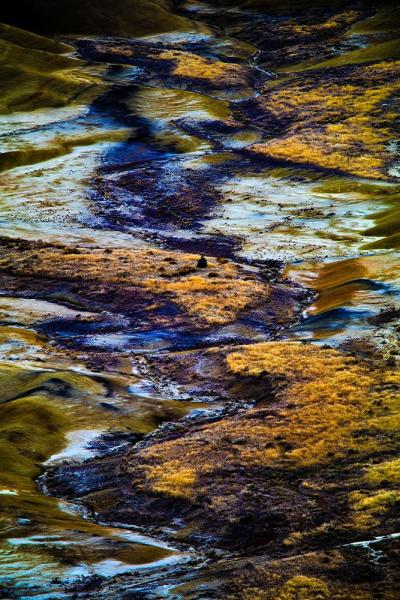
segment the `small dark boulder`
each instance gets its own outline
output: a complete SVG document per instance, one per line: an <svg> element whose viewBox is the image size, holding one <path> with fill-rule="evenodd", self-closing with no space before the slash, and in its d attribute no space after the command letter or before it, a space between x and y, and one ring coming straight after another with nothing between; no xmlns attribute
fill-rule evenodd
<svg viewBox="0 0 400 600"><path fill-rule="evenodd" d="M207 268L208 264L206 259L203 254L201 256L197 263L197 268Z"/></svg>

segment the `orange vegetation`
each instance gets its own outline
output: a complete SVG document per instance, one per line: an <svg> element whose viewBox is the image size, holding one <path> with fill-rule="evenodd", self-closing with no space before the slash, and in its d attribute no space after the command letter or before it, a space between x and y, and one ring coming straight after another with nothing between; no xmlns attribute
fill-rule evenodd
<svg viewBox="0 0 400 600"><path fill-rule="evenodd" d="M260 106L282 122L289 123L281 136L254 146L253 150L274 158L313 165L342 171L363 177L381 179L387 178L385 170L393 157L387 145L395 137L393 126L396 113L391 106L391 99L399 90L400 61L386 61L378 64L356 67L349 75L341 68L327 74L318 70L313 78L302 76L283 84L276 89L266 90L259 101Z"/></svg>
<svg viewBox="0 0 400 600"><path fill-rule="evenodd" d="M216 82L219 85L225 84L232 85L242 85L246 83L244 76L246 71L241 65L215 60L208 59L192 53L174 50L168 50L160 53L159 58L165 60L172 60L176 63L172 73L175 75L198 79L204 79Z"/></svg>
<svg viewBox="0 0 400 600"><path fill-rule="evenodd" d="M272 385L276 387L273 413L266 416L255 409L203 426L196 431L181 438L152 445L140 452L140 459L149 487L155 491L186 497L202 493L200 481L203 476L230 464L294 469L334 464L351 456L362 458L377 452L392 451L398 438L400 419L400 375L395 372L383 372L335 350L297 343L261 343L241 347L227 356L227 369L240 376L265 377L265 386ZM215 510L218 505L218 498L214 498ZM240 437L239 446L234 442Z"/></svg>
<svg viewBox="0 0 400 600"><path fill-rule="evenodd" d="M253 305L267 300L269 293L269 287L245 273L232 263L210 259L208 269L196 271L197 255L157 250L138 250L116 249L108 252L102 249L71 249L59 247L29 247L25 248L3 246L0 252L0 271L12 271L14 275L54 278L69 281L77 280L101 284L118 285L117 294L130 287L139 288L151 298L155 295L164 294L177 304L200 326L228 323L234 319L238 312Z"/></svg>

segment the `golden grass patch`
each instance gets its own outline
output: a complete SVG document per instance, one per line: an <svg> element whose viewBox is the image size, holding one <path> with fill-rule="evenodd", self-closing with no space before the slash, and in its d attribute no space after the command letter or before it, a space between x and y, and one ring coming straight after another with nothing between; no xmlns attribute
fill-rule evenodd
<svg viewBox="0 0 400 600"><path fill-rule="evenodd" d="M329 589L326 583L319 579L302 575L297 575L285 583L276 597L276 600L321 600L328 599L330 596Z"/></svg>
<svg viewBox="0 0 400 600"><path fill-rule="evenodd" d="M397 459L389 460L370 466L366 471L365 476L365 480L369 483L373 485L380 485L388 483L400 484L400 458Z"/></svg>
<svg viewBox="0 0 400 600"><path fill-rule="evenodd" d="M386 170L393 157L388 143L395 138L394 127L396 112L391 108L392 98L399 90L400 61L393 60L356 68L352 74L341 73L340 69L325 76L317 76L313 79L298 78L271 90L266 89L259 101L260 107L272 114L276 118L289 124L281 136L253 146L253 150L276 159L313 165L340 171L367 178L384 179L388 178Z"/></svg>
<svg viewBox="0 0 400 600"><path fill-rule="evenodd" d="M163 60L170 60L174 61L173 75L187 77L191 79L201 79L213 81L219 85L237 85L241 86L246 84L246 76L245 78L246 69L238 64L205 58L193 53L175 50L167 50L159 54L159 58Z"/></svg>
<svg viewBox="0 0 400 600"><path fill-rule="evenodd" d="M116 249L108 253L102 249L71 249L55 247L38 248L22 250L5 247L0 252L0 271L12 271L15 275L52 278L69 281L82 281L117 286L122 292L127 288L139 288L150 297L164 294L183 309L198 326L206 326L232 322L240 311L268 300L269 287L242 271L235 264L209 259L208 269L200 271L196 269L198 255L158 250L136 250Z"/></svg>
<svg viewBox="0 0 400 600"><path fill-rule="evenodd" d="M359 460L377 452L392 450L399 441L400 411L400 375L393 372L386 372L337 351L299 343L272 342L242 346L227 356L227 369L240 377L265 377L265 387L272 380L278 387L275 396L273 411L267 416L258 413L255 407L235 417L221 419L181 438L152 445L140 452L140 461L150 488L160 490L165 486L163 469L166 464L169 482L183 480L190 469L191 477L184 486L178 486L180 495L184 494L190 497L201 493L201 477L231 465L272 468L301 469L333 464L343 460Z"/></svg>

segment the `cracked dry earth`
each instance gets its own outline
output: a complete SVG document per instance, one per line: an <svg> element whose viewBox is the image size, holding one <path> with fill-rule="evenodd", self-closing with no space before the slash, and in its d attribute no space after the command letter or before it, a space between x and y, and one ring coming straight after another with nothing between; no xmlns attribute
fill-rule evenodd
<svg viewBox="0 0 400 600"><path fill-rule="evenodd" d="M399 598L400 416L400 325L398 116L400 7L395 3L251 0L202 2L108 0L52 3L40 0L33 6L17 1L7 5L0 31L2 97L0 101L1 172L0 237L0 514L0 599L94 599L395 600ZM201 253L208 259L206 268L196 266Z"/></svg>

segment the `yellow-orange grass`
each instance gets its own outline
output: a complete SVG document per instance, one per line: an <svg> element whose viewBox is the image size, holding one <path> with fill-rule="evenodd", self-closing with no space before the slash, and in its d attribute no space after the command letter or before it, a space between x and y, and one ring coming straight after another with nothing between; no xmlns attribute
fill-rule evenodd
<svg viewBox="0 0 400 600"><path fill-rule="evenodd" d="M387 144L395 137L393 128L397 113L385 105L392 96L399 92L400 61L389 61L382 63L360 67L357 72L359 80L369 82L369 87L364 87L350 80L340 80L340 73L330 80L304 85L304 81L295 81L270 92L260 99L259 103L276 117L291 120L288 129L283 136L253 146L253 150L274 158L313 165L345 172L363 177L381 179L387 178L383 168L393 159Z"/></svg>
<svg viewBox="0 0 400 600"><path fill-rule="evenodd" d="M359 457L393 448L400 426L399 399L400 374L375 369L335 350L297 343L284 343L276 342L244 346L227 356L227 369L240 376L258 376L265 373L285 383L277 395L275 412L266 416L257 416L257 409L253 409L244 414L204 426L195 432L179 439L156 444L142 451L139 458L147 478L146 484L155 490L178 496L189 497L202 490L198 482L201 475L231 465L299 468L331 464L350 456ZM235 444L235 438L241 438L241 444Z"/></svg>
<svg viewBox="0 0 400 600"><path fill-rule="evenodd" d="M10 270L17 275L55 278L65 280L80 280L139 287L151 294L166 294L200 325L223 324L233 320L239 311L268 298L269 291L268 286L243 273L232 263L224 263L210 260L208 270L196 272L197 255L159 250L138 250L116 249L106 254L102 249L79 249L75 251L62 248L10 249L6 247L0 253L0 270ZM214 277L207 277L211 271Z"/></svg>

